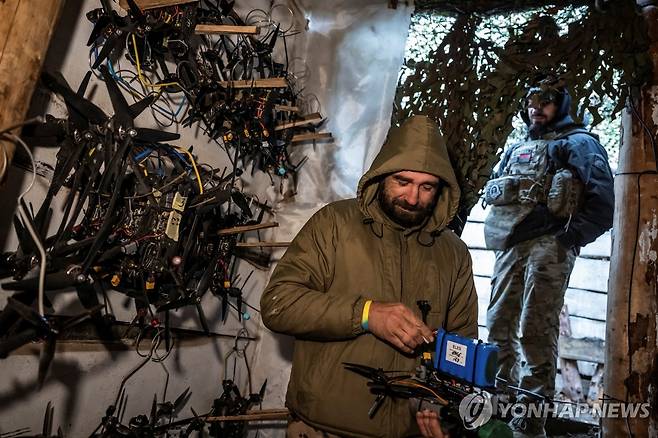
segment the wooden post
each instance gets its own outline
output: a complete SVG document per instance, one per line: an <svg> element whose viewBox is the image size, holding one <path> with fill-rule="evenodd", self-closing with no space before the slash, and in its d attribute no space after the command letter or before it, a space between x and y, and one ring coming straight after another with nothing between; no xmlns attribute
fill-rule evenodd
<svg viewBox="0 0 658 438"><path fill-rule="evenodd" d="M582 381L577 364L577 360L569 359L560 354L559 359L560 368L562 379L562 391L564 395L574 402L579 402L583 400L583 392ZM567 337L571 337L572 333L570 324L568 307L565 303L559 315L560 334L560 338Z"/></svg>
<svg viewBox="0 0 658 438"><path fill-rule="evenodd" d="M1 0L0 5L0 72L0 130L23 121L28 110L33 90L38 79L43 61L63 4L63 0ZM0 145L0 180L2 180L13 158L15 147L12 142L2 141ZM4 154L8 160L2 159Z"/></svg>
<svg viewBox="0 0 658 438"><path fill-rule="evenodd" d="M658 163L656 159L658 147L657 131L658 127L658 8L652 6L642 8L648 23L651 43L649 50L654 64L654 75L650 83L642 89L640 97L622 116L622 140L615 186L616 201L609 287L606 338L606 359L604 381L605 396L631 403L649 403L649 417L621 418L604 418L602 422L603 437L609 438L633 435L637 438L658 436L658 349L657 345L658 285Z"/></svg>

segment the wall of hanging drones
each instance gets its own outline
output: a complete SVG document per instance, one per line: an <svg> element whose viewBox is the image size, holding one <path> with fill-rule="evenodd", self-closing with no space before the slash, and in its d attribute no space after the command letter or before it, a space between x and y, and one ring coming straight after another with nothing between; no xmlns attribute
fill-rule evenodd
<svg viewBox="0 0 658 438"><path fill-rule="evenodd" d="M29 119L18 137L3 131L1 135L23 147L27 157L35 146L57 150L43 198L29 203L22 199L39 177L34 158L24 162L32 181L20 198L13 223L18 245L0 256L0 283L9 296L0 314L0 360L30 345L40 348L36 388L46 385L58 342L93 341L107 345L122 343L135 351L133 365L114 386L112 400L98 420L96 429L85 432L93 436L189 436L194 433L234 438L246 434L247 420L285 418L286 410L257 410L265 395L266 380L253 387L246 348L255 338L245 325L259 310L244 296L255 269L268 270L271 249L288 245L261 237L276 226L270 203L241 189L243 177L261 172L279 192L286 185L293 193L305 159L291 152L294 145L331 140L331 134L323 131L317 100L305 94L301 80L292 70L289 46L299 32L294 11L283 4L272 4L266 9L241 10L233 2L218 0L140 2L100 0L98 7L85 12L91 28L86 43L89 69L80 84L72 84L61 72L45 70L41 77L41 87L62 103L66 113ZM167 361L177 342L197 338L226 338L231 346L225 352L223 377L212 381L218 396L210 406L187 407L193 387L169 399ZM145 413L125 415L132 380L148 365L162 365L167 377ZM194 145L178 143L181 130L191 130L230 161L218 168L203 160ZM53 405L47 404L42 430L0 430L0 436L64 436L66 428L56 430ZM79 313L61 312L55 303L62 294L74 297ZM110 99L111 110L96 102L90 84L100 82ZM178 314L194 315L196 329L176 327ZM230 316L239 323L219 333L208 320L226 321ZM249 374L247 391L236 385L236 367ZM208 316L207 302L219 303L219 315ZM117 296L128 319L116 317Z"/></svg>

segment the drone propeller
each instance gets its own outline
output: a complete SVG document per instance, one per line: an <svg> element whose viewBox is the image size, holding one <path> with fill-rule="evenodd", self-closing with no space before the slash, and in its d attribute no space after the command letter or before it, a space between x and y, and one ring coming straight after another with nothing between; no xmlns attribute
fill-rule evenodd
<svg viewBox="0 0 658 438"><path fill-rule="evenodd" d="M53 92L60 95L65 101L71 121L81 124L79 128L86 129L89 123L96 124L101 124L109 117L97 106L90 101L74 92L62 74L58 72L52 74L44 70L41 76L43 84Z"/></svg>

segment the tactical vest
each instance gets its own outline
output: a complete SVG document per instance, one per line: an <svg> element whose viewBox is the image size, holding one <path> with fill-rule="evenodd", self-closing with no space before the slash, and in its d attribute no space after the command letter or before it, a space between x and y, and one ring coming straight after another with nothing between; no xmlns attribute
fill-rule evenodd
<svg viewBox="0 0 658 438"><path fill-rule="evenodd" d="M566 132L558 136L535 140L528 140L515 146L511 152L500 177L490 180L485 187L484 199L487 204L492 205L491 210L485 220L485 239L487 248L500 250L508 247L509 239L515 229L532 211L540 203L546 204L550 212L557 218L568 218L576 211L581 200L583 189L582 183L567 169L563 168L556 171L552 169L548 153L548 144L556 139L578 132L590 133L582 128Z"/></svg>

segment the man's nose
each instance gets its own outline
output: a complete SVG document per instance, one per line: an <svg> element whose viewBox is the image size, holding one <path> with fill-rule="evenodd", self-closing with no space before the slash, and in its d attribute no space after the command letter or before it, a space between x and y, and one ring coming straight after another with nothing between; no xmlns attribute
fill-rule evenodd
<svg viewBox="0 0 658 438"><path fill-rule="evenodd" d="M418 188L416 187L409 187L405 193L405 201L409 204L414 206L418 204L419 198Z"/></svg>

